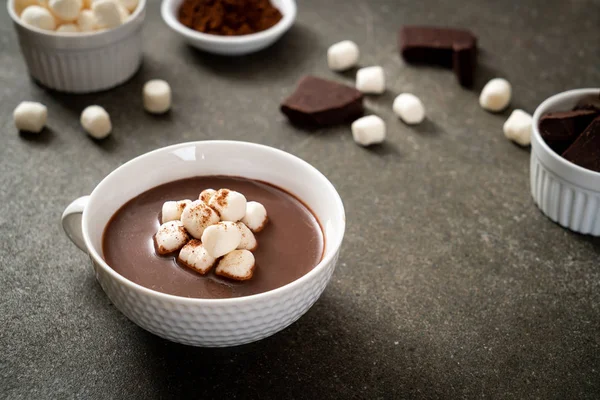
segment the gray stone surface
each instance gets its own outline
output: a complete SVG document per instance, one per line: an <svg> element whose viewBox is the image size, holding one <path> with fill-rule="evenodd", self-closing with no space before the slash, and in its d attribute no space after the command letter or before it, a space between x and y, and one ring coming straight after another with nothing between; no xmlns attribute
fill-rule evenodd
<svg viewBox="0 0 600 400"><path fill-rule="evenodd" d="M127 85L96 95L73 96L48 92L28 79L6 10L0 11L0 367L0 398L315 398L598 398L600 391L600 240L568 232L545 218L533 204L528 188L528 151L505 141L501 129L509 111L495 116L478 108L478 91L461 89L450 70L406 67L396 52L396 29L407 22L469 27L478 34L482 50L477 90L492 76L505 76L514 86L514 106L531 112L546 97L569 88L600 86L599 1L506 1L337 1L301 0L297 25L277 44L260 54L230 59L201 54L187 47L159 18L159 2L150 2L145 30L145 61L142 69ZM105 175L130 158L159 147L184 141L217 138L248 140L274 146L300 156L320 169L338 187L347 208L348 227L340 262L331 283L315 306L295 324L273 337L251 345L227 349L190 348L161 340L132 324L110 304L88 268L88 259L67 240L59 225L60 213L72 199L90 192ZM361 65L381 64L386 70L389 92L365 103L388 123L388 144L370 151L354 145L348 126L306 133L289 125L277 109L281 99L292 91L297 78L308 72L351 84L351 75L332 74L325 65L327 45L349 37L361 46ZM37 139L19 136L12 123L11 111L22 100L39 100L49 107L49 129ZM149 78L166 78L174 90L174 109L167 117L151 117L142 111L140 91ZM83 134L78 122L80 110L92 103L102 104L111 114L115 131L110 139L97 144ZM428 120L417 128L404 125L390 112L393 97L404 90L417 94L427 107Z"/></svg>

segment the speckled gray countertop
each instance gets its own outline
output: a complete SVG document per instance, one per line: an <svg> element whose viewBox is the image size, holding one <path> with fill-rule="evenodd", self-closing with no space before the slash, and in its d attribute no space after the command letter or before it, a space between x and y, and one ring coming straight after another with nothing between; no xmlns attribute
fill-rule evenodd
<svg viewBox="0 0 600 400"><path fill-rule="evenodd" d="M513 84L513 106L530 112L549 95L572 88L600 86L600 4L597 0L549 1L337 1L300 0L297 25L278 43L260 54L230 60L199 53L186 46L159 18L159 2L150 2L144 31L145 57L142 69L129 83L108 92L82 96L51 93L33 83L27 75L6 9L0 13L0 399L72 398L340 398L537 398L541 399L594 398L600 397L600 240L572 233L547 220L534 205L529 190L529 152L505 140L501 127L509 112L494 116L478 107L478 91L489 77L504 76ZM247 140L270 145L298 155L320 169L337 187L347 207L348 228L338 268L322 297L304 317L283 332L255 344L226 349L200 349L169 343L138 328L112 306L91 273L86 256L71 244L60 228L59 217L70 200L89 192L108 172L136 155L177 142L218 138ZM370 151L354 145L348 126L307 133L291 127L277 109L281 99L291 92L300 75L309 73L350 83L351 76L331 73L324 62L327 46L342 39L353 39L361 46L361 65L381 64L387 72L389 92L366 100L367 107L388 122L388 144ZM470 27L479 37L482 50L476 91L461 89L450 70L406 67L397 53L396 31L404 22ZM49 106L49 129L36 140L19 137L10 115L20 100L38 100ZM150 78L166 78L174 89L174 109L166 118L144 114L140 94L143 83ZM80 110L92 103L103 105L111 115L115 131L110 139L98 144L83 134L78 124ZM428 120L417 128L404 125L390 112L393 97L404 90L417 94L427 107Z"/></svg>

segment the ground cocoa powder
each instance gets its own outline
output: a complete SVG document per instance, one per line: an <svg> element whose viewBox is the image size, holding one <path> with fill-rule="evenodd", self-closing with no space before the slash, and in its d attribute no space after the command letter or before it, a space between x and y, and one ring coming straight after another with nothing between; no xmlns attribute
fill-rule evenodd
<svg viewBox="0 0 600 400"><path fill-rule="evenodd" d="M281 20L282 16L281 12L271 4L269 0L184 0L180 8L178 17L180 22L190 28L205 33L228 36L243 35L262 31L271 27Z"/></svg>

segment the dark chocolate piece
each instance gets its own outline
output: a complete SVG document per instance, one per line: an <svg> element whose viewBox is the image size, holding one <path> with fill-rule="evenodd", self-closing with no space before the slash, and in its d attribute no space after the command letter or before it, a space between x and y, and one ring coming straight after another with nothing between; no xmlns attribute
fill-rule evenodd
<svg viewBox="0 0 600 400"><path fill-rule="evenodd" d="M469 30L421 26L404 26L399 33L399 49L402 56L408 63L437 65L453 69L461 85L469 87L473 84L476 66L477 50L477 39Z"/></svg>
<svg viewBox="0 0 600 400"><path fill-rule="evenodd" d="M598 113L592 110L579 110L577 111L554 112L543 115L540 119L539 126L540 133L545 142L558 154L562 154L577 138L598 114Z"/></svg>
<svg viewBox="0 0 600 400"><path fill-rule="evenodd" d="M574 110L591 110L596 111L600 113L600 92L595 95L590 95L586 96L580 100L574 108Z"/></svg>
<svg viewBox="0 0 600 400"><path fill-rule="evenodd" d="M593 171L600 172L600 115L594 119L584 131L577 139L561 156L571 162L582 167Z"/></svg>
<svg viewBox="0 0 600 400"><path fill-rule="evenodd" d="M281 110L289 119L293 123L298 125L319 126L328 126L351 122L364 114L362 93L354 88L338 83L311 76L305 76L299 83L294 93L281 104Z"/></svg>
<svg viewBox="0 0 600 400"><path fill-rule="evenodd" d="M477 56L476 47L468 47L456 46L453 55L453 70L460 84L465 87L471 87L474 82L474 77L477 60Z"/></svg>

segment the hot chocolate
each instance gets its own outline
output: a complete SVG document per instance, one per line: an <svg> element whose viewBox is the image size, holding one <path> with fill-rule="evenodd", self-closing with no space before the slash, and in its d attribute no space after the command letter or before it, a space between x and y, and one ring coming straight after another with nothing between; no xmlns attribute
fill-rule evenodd
<svg viewBox="0 0 600 400"><path fill-rule="evenodd" d="M115 213L105 229L103 239L103 255L108 264L117 272L130 280L153 290L185 297L208 298L227 298L245 296L260 293L274 289L296 280L314 268L322 258L324 247L323 233L318 222L311 212L302 202L283 190L263 182L241 178L221 176L208 176L179 180L155 187L130 200ZM177 254L168 257L157 255L153 237L161 223L158 212L166 201L185 199L196 200L200 192L208 188L227 188L244 194L249 201L259 202L268 210L269 222L258 236L258 247L254 252L256 267L252 280L236 282L218 276L211 272L203 276L177 263Z"/></svg>

